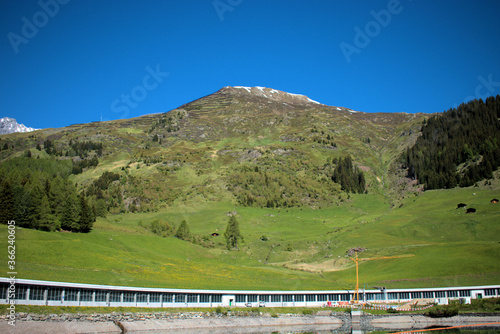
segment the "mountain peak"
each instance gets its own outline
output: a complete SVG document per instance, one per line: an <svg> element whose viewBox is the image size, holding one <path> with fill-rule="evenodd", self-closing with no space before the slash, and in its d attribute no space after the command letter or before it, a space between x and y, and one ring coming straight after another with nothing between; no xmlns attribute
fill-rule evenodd
<svg viewBox="0 0 500 334"><path fill-rule="evenodd" d="M2 134L6 134L20 132L29 132L34 131L40 129L35 129L30 127L26 127L25 125L17 123L16 119L8 117L2 117L4 118L0 118L0 135Z"/></svg>
<svg viewBox="0 0 500 334"><path fill-rule="evenodd" d="M251 95L265 97L272 100L285 103L296 104L305 104L324 105L316 101L315 101L304 95L290 93L270 88L262 87L258 86L254 87L236 86L227 86L223 88L218 92L224 93L243 94L249 94Z"/></svg>

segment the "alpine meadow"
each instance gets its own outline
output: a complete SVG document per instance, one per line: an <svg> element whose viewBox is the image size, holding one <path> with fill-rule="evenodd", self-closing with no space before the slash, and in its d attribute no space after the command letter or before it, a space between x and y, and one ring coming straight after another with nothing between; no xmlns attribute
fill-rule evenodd
<svg viewBox="0 0 500 334"><path fill-rule="evenodd" d="M112 285L202 289L299 290L354 289L356 282L354 251L359 255L360 285L399 288L498 284L500 277L500 168L500 95L472 101L438 114L368 113L319 103L302 95L290 94L267 87L228 87L164 113L114 121L98 122L0 136L1 235L7 235L7 221L16 220L16 261L19 278ZM7 249L7 237L1 237L0 248ZM0 264L0 271L9 272L6 260Z"/></svg>

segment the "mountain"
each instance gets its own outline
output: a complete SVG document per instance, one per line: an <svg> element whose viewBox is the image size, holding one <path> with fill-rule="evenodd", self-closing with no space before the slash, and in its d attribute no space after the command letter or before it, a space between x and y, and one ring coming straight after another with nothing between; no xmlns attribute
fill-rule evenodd
<svg viewBox="0 0 500 334"><path fill-rule="evenodd" d="M461 138L453 152L460 150L467 144L477 153L463 154L466 159L471 154L475 162L465 166L466 160L448 163L446 168L456 169L459 164L462 172L481 161L482 152L496 152L498 148L496 135L483 138L478 136L476 131L465 131L475 135L468 139L463 137L459 123L440 130L435 128L430 136L428 127L433 124L441 124L448 114L366 113L343 107L324 105L305 96L262 87L226 86L214 93L183 105L166 113L148 115L131 119L75 125L63 128L41 130L30 136L20 135L6 137L1 145L0 159L23 155L72 161L79 188L95 195L92 189L94 180L106 171L116 173L122 181L115 191L123 198L109 205L110 212L137 210L158 210L165 205L203 201L230 201L238 205L254 207L322 207L342 204L351 193L374 193L384 197L394 206L410 194L422 192L425 179L421 183L416 177L414 161L425 162L423 150L436 153L433 161L439 162L440 150L434 150L433 142L428 140L430 147L417 150L412 147L426 138L437 138L435 133L445 133L447 145L452 145L452 138ZM490 98L484 107L492 110L486 114L479 106L475 118L488 117L478 132L498 134L496 124L491 121L497 114L498 99ZM112 199L111 190L103 188L99 198ZM498 164L488 157L492 162L485 176L490 177ZM450 113L451 121L466 112ZM477 125L480 121L467 118L466 124ZM471 143L478 138L482 145L476 149Z"/></svg>
<svg viewBox="0 0 500 334"><path fill-rule="evenodd" d="M2 221L16 220L16 242L24 252L18 263L26 278L118 285L235 289L307 289L354 288L355 268L348 254L361 249L360 278L368 286L411 287L482 285L498 282L500 247L498 242L500 211L492 199L498 198L500 187L498 121L500 114L500 97L465 104L457 110L439 114L365 113L338 106L323 105L306 97L269 88L236 86L226 87L165 113L114 121L77 124L62 128L3 135L0 139L0 188ZM462 178L484 162L487 168L478 170L471 187L425 190L426 179L438 185L451 177ZM237 218L244 240L238 243L239 250L227 250L223 237L230 215ZM181 225L190 228L188 241L175 238L175 232ZM467 215L459 202L477 210ZM62 230L76 233L48 233L35 230Z"/></svg>
<svg viewBox="0 0 500 334"><path fill-rule="evenodd" d="M218 201L228 202L247 207L299 207L316 208L340 205L348 200L351 193L379 194L395 205L405 195L422 191L398 166L398 157L418 138L423 121L429 117L425 114L387 113L364 113L341 107L324 105L305 96L262 87L223 87L214 93L181 106L166 113L148 115L131 119L75 125L58 129L45 129L28 136L24 134L11 135L0 142L0 161L19 156L42 158L54 158L64 164L58 168L66 171L68 162L73 163L72 176L64 174L77 182L78 191L85 191L89 201L102 207L106 205L110 213L157 211L166 206ZM104 172L112 173L113 182L106 181L110 176ZM8 170L20 168L13 166Z"/></svg>
<svg viewBox="0 0 500 334"><path fill-rule="evenodd" d="M122 182L123 203L113 202L109 210L156 210L163 205L181 201L193 201L230 200L240 205L264 207L268 206L317 207L341 203L347 195L347 189L383 194L392 200L401 196L402 192L418 190L407 183L404 174L391 170L399 155L418 137L422 122L429 116L422 114L358 112L344 107L324 105L305 96L262 87L229 86L163 114L148 115L131 119L75 125L63 128L40 130L33 136L16 136L8 138L2 146L14 148L0 152L0 158L4 159L16 152L30 150L28 154L44 157L52 156L75 161L80 189L89 189L97 176L106 171L118 173L127 181ZM356 172L333 176L339 160L348 156L352 159L345 164ZM135 178L136 171L130 167L141 168L141 181ZM184 173L192 173L195 177L185 178Z"/></svg>
<svg viewBox="0 0 500 334"><path fill-rule="evenodd" d="M18 124L16 120L12 118L6 117L2 118L0 118L0 135L5 134L21 132L31 132L40 129L35 129L30 127L26 127L26 126L22 124Z"/></svg>

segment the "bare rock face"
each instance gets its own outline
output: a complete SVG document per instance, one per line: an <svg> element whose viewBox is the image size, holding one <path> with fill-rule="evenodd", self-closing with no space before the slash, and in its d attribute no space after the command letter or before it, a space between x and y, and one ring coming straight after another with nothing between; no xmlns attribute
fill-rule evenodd
<svg viewBox="0 0 500 334"><path fill-rule="evenodd" d="M348 256L352 256L356 253L360 253L364 251L367 248L361 247L357 247L349 249L347 253L348 253Z"/></svg>

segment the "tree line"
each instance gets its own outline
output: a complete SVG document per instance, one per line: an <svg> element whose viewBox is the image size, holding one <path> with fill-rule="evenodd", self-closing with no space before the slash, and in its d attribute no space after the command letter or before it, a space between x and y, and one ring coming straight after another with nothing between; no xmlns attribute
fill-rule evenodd
<svg viewBox="0 0 500 334"><path fill-rule="evenodd" d="M366 183L364 173L358 168L354 166L351 156L347 156L344 158L340 158L336 164L333 174L331 178L334 182L341 185L341 189L347 192L352 193L364 193L366 189Z"/></svg>
<svg viewBox="0 0 500 334"><path fill-rule="evenodd" d="M0 167L0 200L2 204L0 208L0 222L5 224L10 220L15 220L17 225L23 227L48 231L53 231L61 229L76 232L87 232L91 230L97 214L95 206L89 202L84 193L78 193L77 188L68 178L71 173L71 163L67 161L61 161L50 159L33 159L21 157L3 162Z"/></svg>
<svg viewBox="0 0 500 334"><path fill-rule="evenodd" d="M423 124L422 134L417 140L414 146L407 149L401 156L402 167L407 169L408 177L416 179L428 189L452 188L457 186L466 187L482 180L492 178L493 172L500 167L500 94L495 97L488 97L485 102L481 99L462 104L441 114L432 116Z"/></svg>

